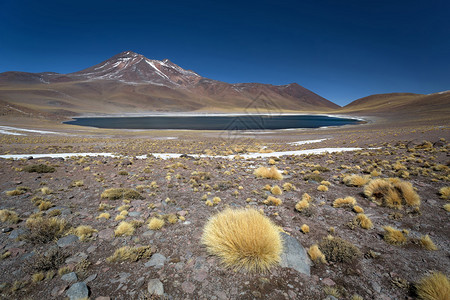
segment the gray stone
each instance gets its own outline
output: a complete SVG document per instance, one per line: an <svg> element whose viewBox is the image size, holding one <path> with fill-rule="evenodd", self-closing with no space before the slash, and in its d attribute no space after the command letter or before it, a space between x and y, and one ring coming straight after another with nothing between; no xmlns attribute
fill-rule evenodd
<svg viewBox="0 0 450 300"><path fill-rule="evenodd" d="M192 282L186 281L184 282L183 282L181 286L182 286L182 290L186 293L190 294L194 292L195 288L195 286Z"/></svg>
<svg viewBox="0 0 450 300"><path fill-rule="evenodd" d="M77 281L78 280L77 276L75 272L72 272L65 274L61 276L61 279L67 282L72 283Z"/></svg>
<svg viewBox="0 0 450 300"><path fill-rule="evenodd" d="M8 237L10 238L8 239L14 239L14 240L18 238L19 238L19 236L27 234L30 231L26 230L19 228L20 229L16 229L12 231L11 232Z"/></svg>
<svg viewBox="0 0 450 300"><path fill-rule="evenodd" d="M146 267L150 267L161 268L163 267L166 260L166 257L163 255L159 253L155 253L157 254L152 255L151 259L146 263L145 264Z"/></svg>
<svg viewBox="0 0 450 300"><path fill-rule="evenodd" d="M96 279L97 278L97 274L94 274L90 276L83 281L86 283L86 284Z"/></svg>
<svg viewBox="0 0 450 300"><path fill-rule="evenodd" d="M152 279L148 282L148 286L147 289L150 294L150 295L154 295L161 296L164 294L164 288L162 282L158 279Z"/></svg>
<svg viewBox="0 0 450 300"><path fill-rule="evenodd" d="M141 214L141 212L135 211L131 211L133 212L129 212L128 216L133 217L139 217Z"/></svg>
<svg viewBox="0 0 450 300"><path fill-rule="evenodd" d="M57 241L57 245L62 248L67 247L79 241L79 238L75 235L69 235L61 238Z"/></svg>
<svg viewBox="0 0 450 300"><path fill-rule="evenodd" d="M114 230L109 228L102 230L98 232L98 237L101 239L107 240L111 240L114 239Z"/></svg>
<svg viewBox="0 0 450 300"><path fill-rule="evenodd" d="M294 238L284 233L281 233L283 244L283 252L281 255L281 259L280 266L283 267L291 268L303 274L310 275L310 268L311 262L304 247Z"/></svg>
<svg viewBox="0 0 450 300"><path fill-rule="evenodd" d="M70 300L77 300L87 298L89 295L89 291L87 286L86 283L82 282L78 282L74 284L66 291L66 296L69 297Z"/></svg>

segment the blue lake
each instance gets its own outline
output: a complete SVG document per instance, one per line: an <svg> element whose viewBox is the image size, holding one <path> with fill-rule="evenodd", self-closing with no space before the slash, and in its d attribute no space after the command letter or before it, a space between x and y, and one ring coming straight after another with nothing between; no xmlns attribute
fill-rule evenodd
<svg viewBox="0 0 450 300"><path fill-rule="evenodd" d="M134 117L93 117L75 118L71 121L63 122L67 124L94 127L98 128L121 129L176 129L199 130L267 130L282 129L305 128L315 128L333 126L338 126L364 123L357 119L333 117L320 115L217 115L204 116L156 116Z"/></svg>

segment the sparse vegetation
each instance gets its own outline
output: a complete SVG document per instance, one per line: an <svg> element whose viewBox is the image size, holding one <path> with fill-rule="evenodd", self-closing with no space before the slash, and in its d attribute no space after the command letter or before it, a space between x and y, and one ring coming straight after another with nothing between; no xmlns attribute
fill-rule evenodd
<svg viewBox="0 0 450 300"><path fill-rule="evenodd" d="M163 219L158 218L154 217L155 218L151 218L148 225L148 228L152 230L157 230L161 229L164 225L165 223Z"/></svg>
<svg viewBox="0 0 450 300"><path fill-rule="evenodd" d="M341 207L345 207L343 206L350 207L354 207L352 206L356 205L356 200L354 197L348 196L344 198L337 198L333 203L333 207L337 207L335 208Z"/></svg>
<svg viewBox="0 0 450 300"><path fill-rule="evenodd" d="M407 242L405 241L407 240L402 231L396 229L390 226L384 226L383 228L385 231L384 235L384 239L387 243L395 245L401 245Z"/></svg>
<svg viewBox="0 0 450 300"><path fill-rule="evenodd" d="M106 261L111 263L116 262L128 261L133 262L137 261L141 259L150 258L153 253L151 246L143 246L135 247L125 246L115 250L114 254L106 259Z"/></svg>
<svg viewBox="0 0 450 300"><path fill-rule="evenodd" d="M32 164L34 165L29 165L24 167L23 170L30 173L34 172L39 173L51 173L55 172L55 168L51 166L44 164Z"/></svg>
<svg viewBox="0 0 450 300"><path fill-rule="evenodd" d="M123 221L117 226L117 227L114 232L115 236L129 236L134 234L135 229L133 225L127 222Z"/></svg>
<svg viewBox="0 0 450 300"><path fill-rule="evenodd" d="M424 248L428 250L433 250L431 251L438 250L437 246L434 243L429 236L430 235L423 235L419 240L420 245Z"/></svg>
<svg viewBox="0 0 450 300"><path fill-rule="evenodd" d="M88 225L81 225L79 226L73 230L73 233L79 237L81 241L85 241L91 238L92 238L93 233L97 232L97 230Z"/></svg>
<svg viewBox="0 0 450 300"><path fill-rule="evenodd" d="M354 174L353 175L349 175L344 177L343 180L344 184L348 186L354 186L358 187L363 186L370 180L370 177L366 175L367 176L362 176Z"/></svg>
<svg viewBox="0 0 450 300"><path fill-rule="evenodd" d="M322 253L317 244L313 244L308 250L308 254L313 262L318 263L326 263L326 259L324 254Z"/></svg>
<svg viewBox="0 0 450 300"><path fill-rule="evenodd" d="M424 277L416 284L417 294L420 299L427 300L448 300L450 293L450 282L447 276L440 272L434 272Z"/></svg>
<svg viewBox="0 0 450 300"><path fill-rule="evenodd" d="M110 200L127 199L143 199L142 195L137 191L132 189L126 188L111 188L106 190L101 194L101 199L105 198Z"/></svg>
<svg viewBox="0 0 450 300"><path fill-rule="evenodd" d="M419 207L420 203L420 197L414 190L411 183L402 181L398 179L392 179L388 180L384 179L373 179L365 186L364 191L365 196L372 200L379 205L387 206L388 207L397 209L401 209L402 205L406 205L415 207Z"/></svg>
<svg viewBox="0 0 450 300"><path fill-rule="evenodd" d="M64 234L68 229L69 226L65 220L55 217L49 218L38 217L27 219L26 224L27 228L31 231L25 235L26 239L34 243L46 243L54 240L64 235Z"/></svg>
<svg viewBox="0 0 450 300"><path fill-rule="evenodd" d="M256 169L254 173L256 177L260 178L264 178L271 179L279 180L283 179L283 176L282 175L275 166L272 166L270 169L265 167L260 167L257 169Z"/></svg>
<svg viewBox="0 0 450 300"><path fill-rule="evenodd" d="M439 191L440 197L445 200L449 200L450 198L450 187L448 186L446 187L442 187Z"/></svg>
<svg viewBox="0 0 450 300"><path fill-rule="evenodd" d="M0 210L0 221L3 222L7 222L11 224L16 224L19 220L18 214L16 212L9 210L5 209L1 209L3 210Z"/></svg>
<svg viewBox="0 0 450 300"><path fill-rule="evenodd" d="M338 237L329 236L320 241L319 247L323 254L324 254L327 261L349 263L360 256L361 254L358 248L351 243L343 239Z"/></svg>
<svg viewBox="0 0 450 300"><path fill-rule="evenodd" d="M263 204L277 206L282 204L282 200L278 198L272 196L268 196L268 198L262 202L265 203Z"/></svg>
<svg viewBox="0 0 450 300"><path fill-rule="evenodd" d="M208 252L219 257L225 266L235 269L244 269L250 271L265 271L275 265L280 261L280 257L282 250L282 244L280 235L278 229L272 221L254 209L229 209L229 208L211 217L206 224L203 231L202 242L207 248Z"/></svg>

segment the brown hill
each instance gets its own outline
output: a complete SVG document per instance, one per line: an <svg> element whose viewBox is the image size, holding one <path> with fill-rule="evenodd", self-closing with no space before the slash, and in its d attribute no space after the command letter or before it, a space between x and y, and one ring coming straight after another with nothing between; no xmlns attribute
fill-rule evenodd
<svg viewBox="0 0 450 300"><path fill-rule="evenodd" d="M333 110L340 107L295 83L278 86L268 84L252 83L231 84L202 77L196 73L182 68L166 59L161 61L149 59L137 53L126 51L94 66L74 73L62 74L49 72L39 73L11 72L0 73L0 99L15 105L19 105L37 111L67 115L113 113L142 113L154 111L284 111L318 111L323 112Z"/></svg>

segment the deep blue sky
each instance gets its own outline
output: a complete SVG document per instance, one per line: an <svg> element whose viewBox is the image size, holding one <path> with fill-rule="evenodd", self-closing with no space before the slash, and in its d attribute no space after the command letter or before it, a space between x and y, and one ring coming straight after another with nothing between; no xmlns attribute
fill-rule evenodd
<svg viewBox="0 0 450 300"><path fill-rule="evenodd" d="M257 82L279 84L295 82L340 105L344 105L355 99L376 93L399 92L432 93L450 89L450 1L358 0L261 1L147 1L23 0L0 0L0 72L13 70L31 72L53 71L63 73L75 72L98 63L122 51L131 50L153 59L168 59L186 69L191 69L206 77L227 82Z"/></svg>

